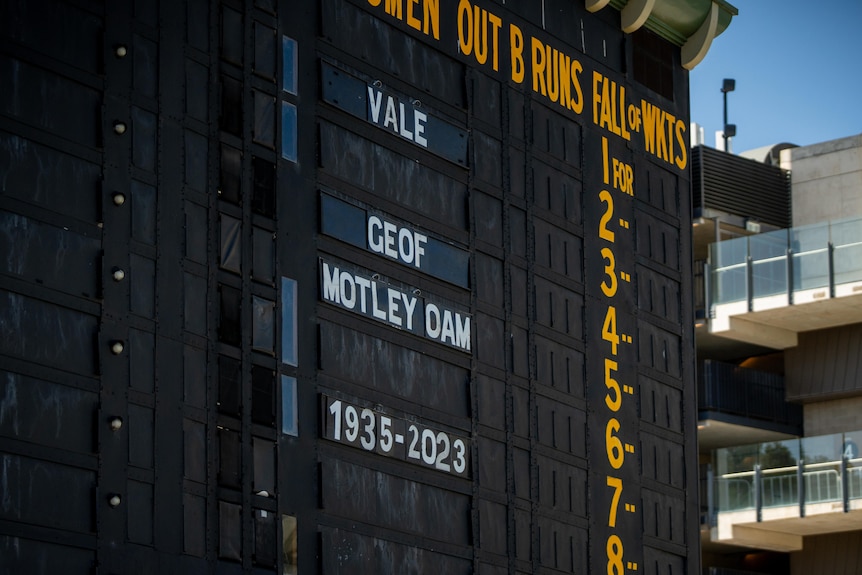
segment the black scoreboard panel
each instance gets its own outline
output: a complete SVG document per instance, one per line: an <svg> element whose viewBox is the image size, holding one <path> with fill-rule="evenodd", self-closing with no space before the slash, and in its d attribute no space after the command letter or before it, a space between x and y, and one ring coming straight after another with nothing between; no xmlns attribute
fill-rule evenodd
<svg viewBox="0 0 862 575"><path fill-rule="evenodd" d="M323 564L326 573L350 572L350 558L361 564L369 549L400 558L406 540L429 569L462 572L458 557L472 560L472 572L694 572L698 550L691 465L692 397L683 384L691 375L688 291L687 77L673 58L660 64L672 74L668 85L637 81L634 59L639 40L619 33L614 13L591 15L575 3L407 2L400 13L395 2L321 2L321 36L312 65L319 71L321 160L322 202L328 204L332 193L346 201L463 248L470 254L470 279L453 290L435 271L367 256L372 241L320 242L321 261L332 278L329 258L346 257L387 283L396 279L425 293L444 292L470 322L470 361L421 340L403 325L382 327L344 317L336 341L329 322L321 326L323 348L345 349L345 333L362 331L355 356L374 357L370 341L386 350L386 360L337 369L321 366L341 381L325 381L321 407L325 448L371 471L414 481L423 493L411 501L410 522L393 524L363 509L366 536L353 534L351 545L323 538L323 555L345 557L346 564ZM346 448L330 431L344 405L354 405L372 428L385 412L411 413L429 429L427 446L430 450L435 425L470 444L471 463L461 478L417 467L407 456L390 462ZM353 466L324 490L323 522L342 530L357 476ZM419 372L414 382L438 388L442 396L419 398L413 384L402 383L405 361ZM459 397L445 375L434 385L414 360L436 373L463 365L455 380L467 395ZM400 499L399 487L370 477L378 502ZM450 509L451 531L443 534L427 502ZM366 451L379 455L378 436L368 430ZM336 287L320 297L327 318ZM457 538L466 519L471 527L466 540ZM471 496L468 510L458 494ZM324 207L321 228L330 227ZM349 293L350 277L338 293Z"/></svg>
<svg viewBox="0 0 862 575"><path fill-rule="evenodd" d="M0 132L0 459L0 571L35 573L526 573L696 574L699 560L688 179L688 81L676 48L646 31L622 34L616 9L588 13L580 0L137 0L133 2L40 0L0 6Z"/></svg>

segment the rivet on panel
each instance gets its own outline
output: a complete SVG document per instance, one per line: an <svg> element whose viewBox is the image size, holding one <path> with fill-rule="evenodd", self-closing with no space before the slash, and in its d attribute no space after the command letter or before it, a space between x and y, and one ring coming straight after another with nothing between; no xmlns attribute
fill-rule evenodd
<svg viewBox="0 0 862 575"><path fill-rule="evenodd" d="M115 494L109 498L109 504L110 506L115 508L119 506L121 502L121 499L119 495Z"/></svg>
<svg viewBox="0 0 862 575"><path fill-rule="evenodd" d="M123 422L123 418L116 416L110 419L110 426L112 431L118 431L122 428Z"/></svg>
<svg viewBox="0 0 862 575"><path fill-rule="evenodd" d="M115 122L114 125L114 131L119 135L121 135L125 133L126 129L126 124L122 122Z"/></svg>
<svg viewBox="0 0 862 575"><path fill-rule="evenodd" d="M119 192L116 192L112 194L112 198L113 202L116 206L120 206L124 204L126 200L125 195Z"/></svg>
<svg viewBox="0 0 862 575"><path fill-rule="evenodd" d="M118 58L122 58L126 56L127 54L127 49L125 45L118 45L115 49L115 53Z"/></svg>
<svg viewBox="0 0 862 575"><path fill-rule="evenodd" d="M122 341L114 341L111 346L111 350L114 355L119 355L123 352L124 348L124 345Z"/></svg>
<svg viewBox="0 0 862 575"><path fill-rule="evenodd" d="M125 273L124 270L118 268L114 268L112 275L114 281L118 282L122 281L125 277Z"/></svg>

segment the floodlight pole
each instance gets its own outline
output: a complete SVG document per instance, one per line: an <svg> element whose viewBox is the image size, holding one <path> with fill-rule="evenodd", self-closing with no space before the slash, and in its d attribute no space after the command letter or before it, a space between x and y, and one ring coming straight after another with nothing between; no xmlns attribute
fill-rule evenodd
<svg viewBox="0 0 862 575"><path fill-rule="evenodd" d="M723 129L722 133L724 142L724 151L729 153L728 142L729 138L735 135L735 130L736 126L728 124L727 97L727 93L735 90L735 79L724 79L721 91L723 94Z"/></svg>

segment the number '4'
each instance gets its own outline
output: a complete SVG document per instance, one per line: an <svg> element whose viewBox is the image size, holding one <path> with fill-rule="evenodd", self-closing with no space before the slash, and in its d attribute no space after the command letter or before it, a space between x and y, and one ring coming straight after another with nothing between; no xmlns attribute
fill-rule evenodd
<svg viewBox="0 0 862 575"><path fill-rule="evenodd" d="M616 310L614 306L608 306L608 310L605 317L602 329L602 339L611 343L611 351L613 355L617 355L617 350L620 340L616 327Z"/></svg>

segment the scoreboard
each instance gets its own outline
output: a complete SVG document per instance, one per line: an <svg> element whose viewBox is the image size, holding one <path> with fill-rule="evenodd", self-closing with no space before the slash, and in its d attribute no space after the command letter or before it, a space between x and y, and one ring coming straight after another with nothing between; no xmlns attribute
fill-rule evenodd
<svg viewBox="0 0 862 575"><path fill-rule="evenodd" d="M591 13L578 2L490 2L462 0L327 0L319 3L320 32L304 50L309 91L318 94L299 137L314 141L317 165L313 186L319 217L316 278L320 360L316 389L322 504L318 520L324 573L375 572L518 573L695 573L699 560L692 380L688 166L687 76L676 48L646 30L624 35L613 8Z"/></svg>
<svg viewBox="0 0 862 575"><path fill-rule="evenodd" d="M35 0L0 3L0 241L4 257L0 281L0 571L13 573L426 574L522 575L544 573L631 575L699 573L689 176L688 71L693 30L669 31L658 16L644 23L653 3L579 0ZM656 10L675 11L677 3L656 1Z"/></svg>

